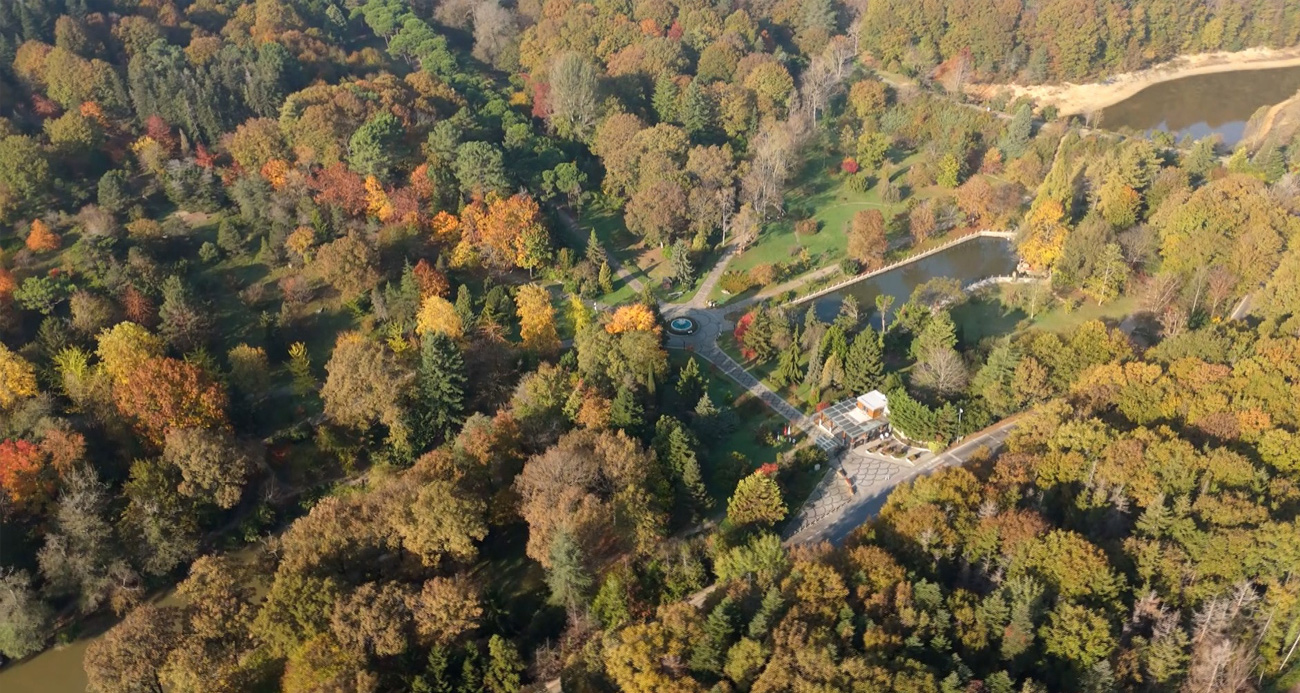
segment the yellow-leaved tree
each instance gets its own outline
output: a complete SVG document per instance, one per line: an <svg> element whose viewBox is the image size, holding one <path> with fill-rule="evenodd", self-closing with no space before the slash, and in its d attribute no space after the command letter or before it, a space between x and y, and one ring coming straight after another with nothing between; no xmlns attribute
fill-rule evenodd
<svg viewBox="0 0 1300 693"><path fill-rule="evenodd" d="M1050 270L1061 257L1068 231L1064 223L1064 210L1061 204L1055 200L1047 199L1039 201L1030 212L1027 221L1028 231L1021 243L1019 248L1021 256L1034 268L1042 270Z"/></svg>
<svg viewBox="0 0 1300 693"><path fill-rule="evenodd" d="M520 288L516 297L517 314L520 320L521 336L525 348L541 353L550 353L559 348L559 340L556 328L555 313L550 294L545 288L531 283Z"/></svg>
<svg viewBox="0 0 1300 693"><path fill-rule="evenodd" d="M4 345L0 343L0 409L9 409L21 399L34 396L37 392L34 366L20 355L12 351Z"/></svg>
<svg viewBox="0 0 1300 693"><path fill-rule="evenodd" d="M465 330L462 321L453 304L444 298L436 295L430 295L424 299L417 317L417 333L422 335L435 332L444 334L453 338L460 338Z"/></svg>
<svg viewBox="0 0 1300 693"><path fill-rule="evenodd" d="M634 331L658 331L658 325L653 311L645 305L637 303L619 307L612 316L610 322L606 324L606 331L611 334L618 334Z"/></svg>
<svg viewBox="0 0 1300 693"><path fill-rule="evenodd" d="M123 382L138 368L149 359L162 356L164 352L164 340L135 322L124 321L102 331L98 336L96 353L100 360L102 369L116 382Z"/></svg>

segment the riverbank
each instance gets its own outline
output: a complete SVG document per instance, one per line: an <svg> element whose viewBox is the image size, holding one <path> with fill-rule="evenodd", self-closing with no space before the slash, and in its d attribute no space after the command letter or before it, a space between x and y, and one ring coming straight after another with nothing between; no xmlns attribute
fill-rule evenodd
<svg viewBox="0 0 1300 693"><path fill-rule="evenodd" d="M1234 71L1261 70L1300 66L1300 47L1284 49L1255 48L1234 52L1217 52L1188 55L1138 71L1116 75L1097 83L1048 85L976 84L967 87L967 92L981 99L989 99L1000 93L1010 93L1013 99L1025 96L1033 100L1039 107L1054 106L1061 115L1094 113L1125 100L1153 85L1192 76Z"/></svg>

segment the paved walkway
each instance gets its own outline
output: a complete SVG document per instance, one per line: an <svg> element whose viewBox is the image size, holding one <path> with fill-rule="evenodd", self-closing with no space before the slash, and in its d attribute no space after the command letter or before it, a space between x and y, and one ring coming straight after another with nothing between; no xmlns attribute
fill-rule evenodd
<svg viewBox="0 0 1300 693"><path fill-rule="evenodd" d="M848 451L840 463L845 473L842 477L835 462L786 532L786 544L813 544L823 541L839 544L854 530L878 512L894 487L903 482L943 467L965 464L981 447L994 452L1003 445L1018 421L1014 416L972 435L945 451L919 458L914 466L871 452L864 446ZM853 483L851 492L845 477Z"/></svg>

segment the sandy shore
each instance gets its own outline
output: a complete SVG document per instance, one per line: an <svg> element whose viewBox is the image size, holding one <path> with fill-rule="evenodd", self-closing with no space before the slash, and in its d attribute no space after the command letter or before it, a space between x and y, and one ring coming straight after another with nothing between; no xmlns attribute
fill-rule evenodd
<svg viewBox="0 0 1300 693"><path fill-rule="evenodd" d="M1054 105L1062 115L1095 112L1122 101L1155 84L1190 76L1223 72L1300 66L1300 47L1284 49L1255 48L1237 52L1219 52L1188 55L1139 71L1115 75L1099 83L1047 85L979 84L969 86L968 91L979 98L990 98L999 93L1011 92L1014 98L1027 95L1040 106Z"/></svg>

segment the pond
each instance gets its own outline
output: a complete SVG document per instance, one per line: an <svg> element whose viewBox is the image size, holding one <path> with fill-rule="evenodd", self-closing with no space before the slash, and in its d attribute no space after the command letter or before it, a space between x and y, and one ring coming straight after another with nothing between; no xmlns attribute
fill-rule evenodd
<svg viewBox="0 0 1300 693"><path fill-rule="evenodd" d="M895 311L909 298L916 287L936 277L947 277L957 279L965 286L989 277L1013 274L1018 260L1011 241L1002 238L979 237L946 249L916 261L889 271L854 283L814 300L818 316L823 320L833 320L846 296L855 296L862 314L874 314L876 297L882 294L893 295Z"/></svg>
<svg viewBox="0 0 1300 693"><path fill-rule="evenodd" d="M1300 67L1269 69L1234 71L1191 76L1152 85L1125 100L1103 110L1097 123L1100 127L1113 130L1128 128L1141 131L1163 130L1172 133L1179 139L1186 136L1196 139L1218 132L1225 144L1231 146L1242 140L1248 119L1261 107L1277 104L1293 96L1300 87Z"/></svg>

